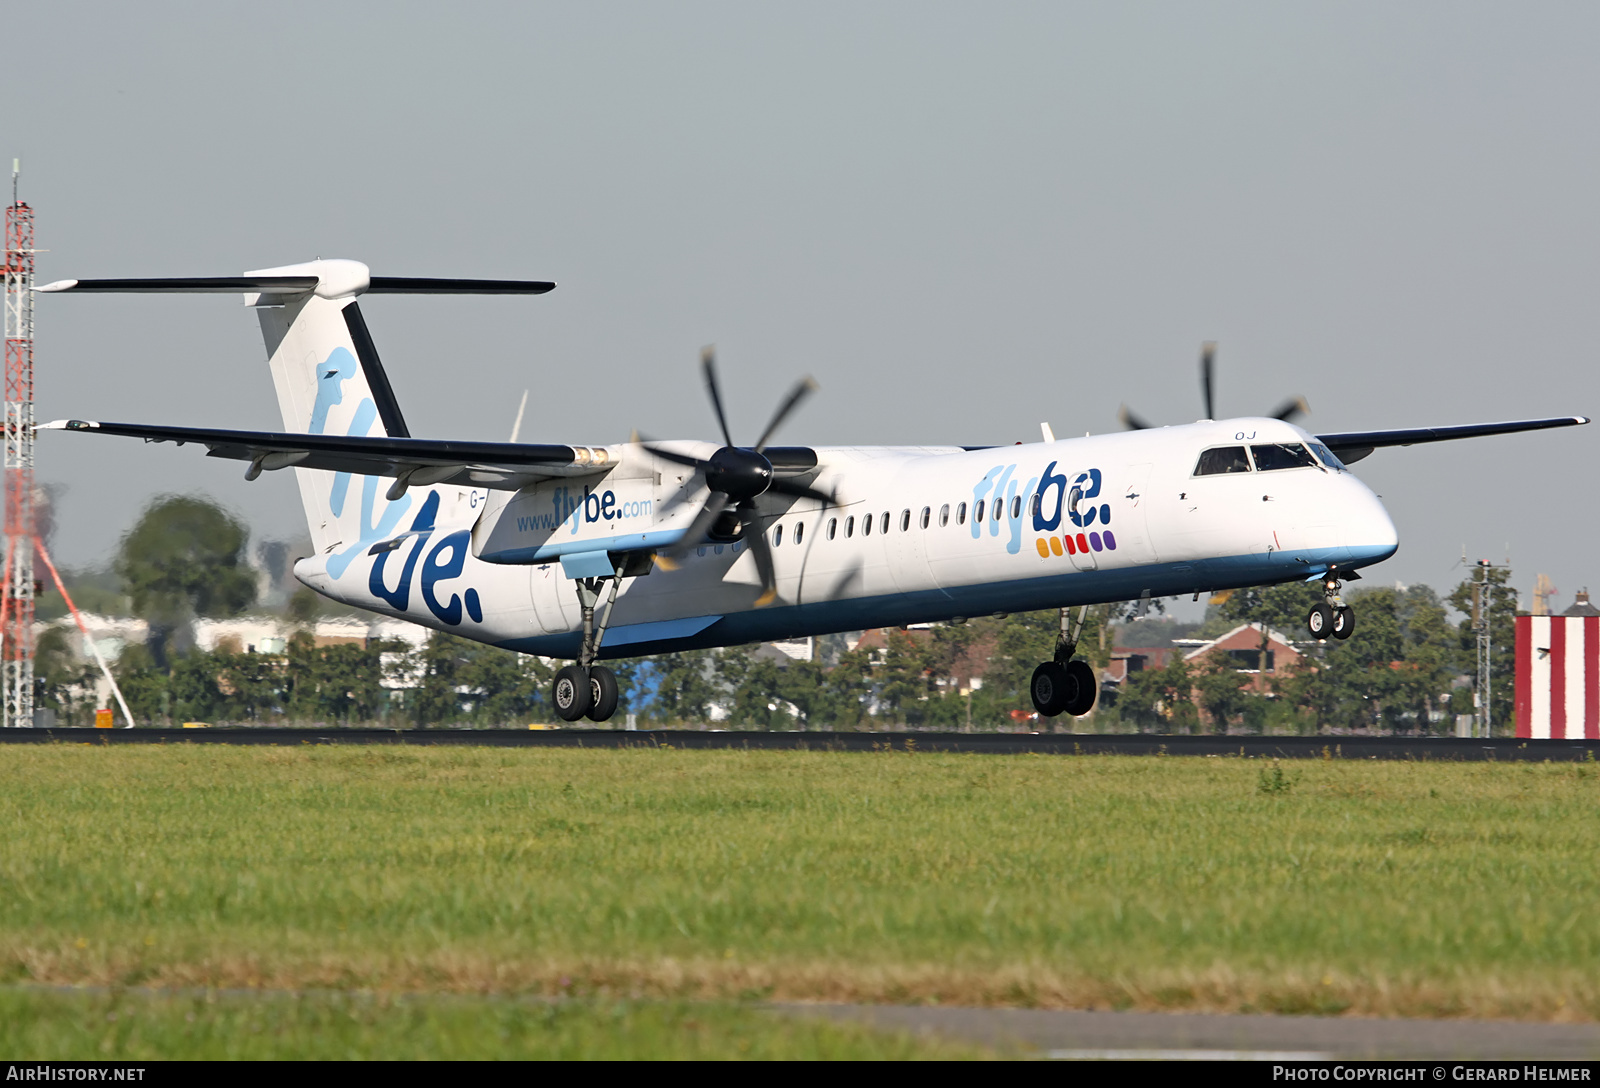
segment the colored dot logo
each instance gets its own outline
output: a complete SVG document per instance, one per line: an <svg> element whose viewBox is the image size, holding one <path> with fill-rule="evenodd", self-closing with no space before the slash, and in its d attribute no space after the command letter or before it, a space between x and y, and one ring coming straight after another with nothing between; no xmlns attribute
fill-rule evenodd
<svg viewBox="0 0 1600 1088"><path fill-rule="evenodd" d="M1116 550L1117 544L1112 530L1084 532L1036 539L1036 547L1040 557L1047 558L1053 556L1086 554Z"/></svg>

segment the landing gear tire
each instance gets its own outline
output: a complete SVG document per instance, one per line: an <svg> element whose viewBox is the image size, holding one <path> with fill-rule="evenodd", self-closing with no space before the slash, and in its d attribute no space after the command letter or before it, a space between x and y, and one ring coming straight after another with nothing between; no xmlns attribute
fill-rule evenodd
<svg viewBox="0 0 1600 1088"><path fill-rule="evenodd" d="M1087 714L1092 708L1096 700L1097 686L1093 670L1088 663L1080 660L1073 660L1063 667L1069 680L1069 687L1075 688L1073 696L1068 702L1065 708L1065 713L1077 717Z"/></svg>
<svg viewBox="0 0 1600 1088"><path fill-rule="evenodd" d="M587 670L577 665L568 665L557 671L553 686L553 702L557 715L564 721L577 721L588 713L593 703L592 685Z"/></svg>
<svg viewBox="0 0 1600 1088"><path fill-rule="evenodd" d="M610 719L616 711L619 697L618 687L615 675L610 669L602 666L592 666L589 670L591 704L587 711L587 716L594 722L604 722Z"/></svg>
<svg viewBox="0 0 1600 1088"><path fill-rule="evenodd" d="M1076 717L1088 713L1094 704L1097 692L1093 670L1085 661L1072 661L1065 664L1055 661L1040 664L1034 672L1030 687L1030 695L1036 710L1041 716L1055 717L1063 714Z"/></svg>
<svg viewBox="0 0 1600 1088"><path fill-rule="evenodd" d="M1036 711L1043 717L1055 717L1064 712L1070 700L1075 694L1075 680L1068 675L1066 667L1053 660L1039 665L1034 672L1030 686L1030 695Z"/></svg>
<svg viewBox="0 0 1600 1088"><path fill-rule="evenodd" d="M1325 603L1319 603L1310 610L1307 619L1307 628L1312 638L1319 640L1324 640L1334 633L1335 623L1335 611ZM1353 631L1353 617L1350 627Z"/></svg>
<svg viewBox="0 0 1600 1088"><path fill-rule="evenodd" d="M1331 631L1332 636L1341 640L1349 639L1355 630L1355 618L1353 609L1348 606L1342 606L1334 610Z"/></svg>

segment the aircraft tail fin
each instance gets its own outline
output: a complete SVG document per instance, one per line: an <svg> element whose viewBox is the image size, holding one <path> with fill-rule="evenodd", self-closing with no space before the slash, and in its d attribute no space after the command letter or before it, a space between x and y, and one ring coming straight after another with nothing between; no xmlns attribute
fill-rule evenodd
<svg viewBox="0 0 1600 1088"><path fill-rule="evenodd" d="M356 300L357 288L366 278L366 267L327 269L316 266L347 266L356 262L320 261L253 274L286 278L302 272L317 276L320 289L332 279L333 290L302 291L294 296L256 291L246 295L246 304L257 310L285 432L335 435L409 437L409 431ZM373 525L377 478L299 468L296 472L313 546L320 555L359 541ZM345 273L342 277L329 277L329 270Z"/></svg>
<svg viewBox="0 0 1600 1088"><path fill-rule="evenodd" d="M350 436L411 437L356 299L363 293L450 294L541 294L554 288L554 282L371 276L367 266L354 260L322 260L256 271L235 277L63 280L39 288L40 292L244 293L245 304L257 311L286 432ZM383 495L388 483L378 477L295 468L311 537L319 555L351 547L387 533L412 501L408 494L389 502Z"/></svg>

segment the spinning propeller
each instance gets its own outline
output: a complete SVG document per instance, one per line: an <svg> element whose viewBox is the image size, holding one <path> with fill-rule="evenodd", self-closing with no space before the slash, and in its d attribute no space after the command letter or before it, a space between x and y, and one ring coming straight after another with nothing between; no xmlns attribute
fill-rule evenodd
<svg viewBox="0 0 1600 1088"><path fill-rule="evenodd" d="M783 401L753 447L737 447L731 438L716 377L713 348L707 347L702 354L702 373L726 445L705 460L648 444L644 447L657 457L693 468L704 475L709 492L681 541L663 554L668 566L705 542L713 532L724 538L737 537L749 546L760 575L763 592L756 602L758 607L768 604L777 597L773 560L755 500L767 491L831 503L833 496L813 488L776 477L771 463L763 454L776 430L807 395L819 388L810 377L800 380Z"/></svg>
<svg viewBox="0 0 1600 1088"><path fill-rule="evenodd" d="M1214 408L1214 361L1216 346L1215 342L1205 342L1202 347L1202 353L1200 362L1202 391L1205 409L1205 420L1217 419ZM1303 397L1296 396L1286 400L1270 417L1288 422L1309 411L1309 405ZM1119 418L1125 428L1131 430L1150 429L1153 425L1137 415L1124 404L1119 411Z"/></svg>

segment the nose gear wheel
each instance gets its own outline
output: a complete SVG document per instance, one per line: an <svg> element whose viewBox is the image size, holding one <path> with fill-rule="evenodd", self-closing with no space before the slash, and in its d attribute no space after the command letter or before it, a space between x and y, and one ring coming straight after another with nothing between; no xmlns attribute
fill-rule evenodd
<svg viewBox="0 0 1600 1088"><path fill-rule="evenodd" d="M1356 579L1360 575L1354 571L1341 572L1331 568L1323 578L1325 601L1313 607L1307 616L1307 628L1312 638L1322 642L1330 637L1341 640L1349 639L1355 630L1355 615L1353 609L1340 596L1340 583L1343 578Z"/></svg>

